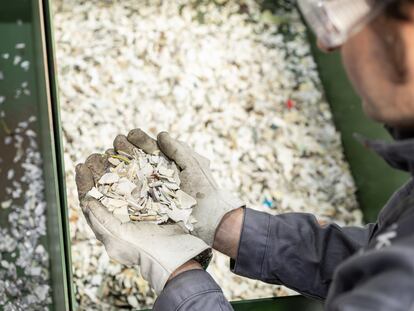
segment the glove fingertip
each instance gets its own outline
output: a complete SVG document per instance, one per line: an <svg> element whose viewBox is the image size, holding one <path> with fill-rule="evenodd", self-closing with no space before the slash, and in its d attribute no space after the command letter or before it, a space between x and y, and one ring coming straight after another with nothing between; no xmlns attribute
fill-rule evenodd
<svg viewBox="0 0 414 311"><path fill-rule="evenodd" d="M132 140L140 140L146 136L147 136L145 132L140 128L137 128L130 130L127 135L127 138L130 142L131 140L132 137Z"/></svg>
<svg viewBox="0 0 414 311"><path fill-rule="evenodd" d="M94 182L93 175L91 171L86 164L78 164L75 169L76 171L75 181L77 186L78 194L79 199L82 200L85 196L87 192L91 190L94 186Z"/></svg>
<svg viewBox="0 0 414 311"><path fill-rule="evenodd" d="M110 148L106 150L105 153L105 154L110 155L115 155L116 153L114 149L112 148Z"/></svg>
<svg viewBox="0 0 414 311"><path fill-rule="evenodd" d="M92 154L88 156L85 162L86 165L87 163L87 165L94 162L101 157L102 157L102 154L96 153L92 153Z"/></svg>
<svg viewBox="0 0 414 311"><path fill-rule="evenodd" d="M170 137L169 133L165 131L161 131L157 136L157 141L164 141L166 139L170 139Z"/></svg>
<svg viewBox="0 0 414 311"><path fill-rule="evenodd" d="M82 167L86 164L82 163L78 163L75 167L75 173L77 174L81 173Z"/></svg>
<svg viewBox="0 0 414 311"><path fill-rule="evenodd" d="M176 152L176 146L173 146L172 140L171 137L168 132L162 131L164 132L160 132L157 136L157 142L160 149L166 156L171 158L172 157L174 152Z"/></svg>
<svg viewBox="0 0 414 311"><path fill-rule="evenodd" d="M180 142L174 139L166 132L162 132L157 135L157 139L159 147L162 153L170 159L174 161L182 170L186 169L190 164L194 162L191 157L192 151L188 147L184 148L180 143Z"/></svg>
<svg viewBox="0 0 414 311"><path fill-rule="evenodd" d="M134 145L139 148L143 150L147 153L152 153L159 149L158 148L156 140L155 140L145 132L139 128L130 131L127 136L127 140Z"/></svg>
<svg viewBox="0 0 414 311"><path fill-rule="evenodd" d="M85 162L85 164L89 169L90 170L95 181L96 183L100 178L105 172L106 171L109 164L107 160L109 155L105 154L95 153L89 156Z"/></svg>
<svg viewBox="0 0 414 311"><path fill-rule="evenodd" d="M121 134L118 134L114 140L113 144L115 151L119 152L120 151L124 152L131 155L135 146L128 141L126 136Z"/></svg>

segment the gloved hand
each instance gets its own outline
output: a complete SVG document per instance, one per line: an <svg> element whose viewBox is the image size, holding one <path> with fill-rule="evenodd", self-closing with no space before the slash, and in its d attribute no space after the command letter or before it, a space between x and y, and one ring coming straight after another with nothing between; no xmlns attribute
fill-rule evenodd
<svg viewBox="0 0 414 311"><path fill-rule="evenodd" d="M93 154L86 160L85 164L78 164L76 168L76 180L80 203L85 217L96 236L104 245L110 257L125 265L138 265L142 275L150 284L157 293L161 292L172 272L188 261L194 258L206 267L211 257L211 250L203 241L192 235L186 234L180 226L175 224L163 225L141 222L137 223L133 222L122 223L97 200L87 195L90 190L104 173L108 165L108 155ZM137 147L149 152L158 146L142 131L131 131L132 138L137 143ZM134 147L125 136L119 135L114 142L115 149L130 152ZM114 152L108 149L107 153Z"/></svg>
<svg viewBox="0 0 414 311"><path fill-rule="evenodd" d="M181 183L180 188L185 192L194 197L197 201L197 205L192 212L197 221L194 225L194 234L199 237L212 247L216 230L225 214L233 210L244 206L244 203L227 191L219 188L212 175L209 166L209 160L195 152L187 145L170 137L168 133L163 132L158 135L157 140L160 150L169 158L174 161L181 169L180 175Z"/></svg>

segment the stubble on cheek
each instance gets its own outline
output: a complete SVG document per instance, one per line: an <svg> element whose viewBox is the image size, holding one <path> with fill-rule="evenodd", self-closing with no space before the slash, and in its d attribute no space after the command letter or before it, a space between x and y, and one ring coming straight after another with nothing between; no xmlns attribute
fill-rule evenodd
<svg viewBox="0 0 414 311"><path fill-rule="evenodd" d="M371 118L377 119L375 113L376 109L372 104L373 99L372 95L375 91L375 81L373 81L374 77L370 63L373 61L373 57L366 47L368 43L366 39L360 34L352 38L342 47L341 51L343 64L347 73L348 77L354 88L361 98L364 111Z"/></svg>
<svg viewBox="0 0 414 311"><path fill-rule="evenodd" d="M398 85L404 82L406 71L404 50L402 41L398 37L394 29L386 29L386 21L381 21L373 23L358 34L348 40L341 50L344 65L350 79L355 89L359 94L363 102L363 108L365 112L370 118L383 123L392 122L398 118L398 108L395 97Z"/></svg>

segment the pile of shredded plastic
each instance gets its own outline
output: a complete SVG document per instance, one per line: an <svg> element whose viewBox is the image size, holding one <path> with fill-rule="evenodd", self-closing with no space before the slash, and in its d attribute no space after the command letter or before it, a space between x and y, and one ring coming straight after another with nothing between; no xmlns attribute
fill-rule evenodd
<svg viewBox="0 0 414 311"><path fill-rule="evenodd" d="M0 310L8 311L21 310L47 310L52 301L51 295L49 254L45 246L46 240L46 222L47 206L45 190L45 182L43 172L44 168L41 150L39 121L36 116L30 114L36 109L24 110L28 102L36 108L39 99L30 91L39 86L30 84L35 75L34 69L29 60L33 52L26 32L30 27L27 21L9 19L8 23L2 23L2 30L7 29L2 35L7 38L13 30L16 35L7 39L0 47L0 211Z"/></svg>
<svg viewBox="0 0 414 311"><path fill-rule="evenodd" d="M63 132L65 141L65 158L71 229L73 269L78 301L84 309L108 309L112 306L146 307L152 304L155 296L136 270L119 265L109 259L102 245L95 238L83 217L79 206L74 179L74 167L91 153L106 150L116 135L138 127L153 135L164 130L186 142L202 155L210 159L214 176L223 188L229 189L244 200L249 207L274 213L291 212L311 212L324 222L336 221L341 224L358 224L362 221L355 197L355 187L347 164L344 160L340 138L333 124L330 109L324 98L315 64L311 55L304 26L289 1L279 1L280 10L273 10L259 1L186 1L137 1L69 0L56 2L55 13L57 59L59 74ZM217 253L209 269L229 299L247 299L289 294L287 289L235 276L229 270L227 258Z"/></svg>
<svg viewBox="0 0 414 311"><path fill-rule="evenodd" d="M192 210L196 203L195 199L180 189L179 171L175 163L170 161L158 151L153 154L147 154L141 150L134 147L132 156L119 150L119 154L108 155L109 171L100 177L96 185L87 194L98 200L122 222L137 221L145 221L159 224L172 223L178 223L188 232L192 231L196 220L192 215Z"/></svg>
<svg viewBox="0 0 414 311"><path fill-rule="evenodd" d="M34 130L37 120L34 115L22 121L14 128L6 129L11 131L0 144L3 151L12 153L12 163L0 157L0 162L2 166L1 173L8 177L4 189L6 194L0 203L0 207L7 215L7 226L0 229L0 309L5 311L22 310L46 310L51 301L51 289L49 283L49 254L41 242L46 237L46 213L45 188L43 176L43 164L37 140L37 134ZM0 117L3 124L7 127L4 112L0 110Z"/></svg>

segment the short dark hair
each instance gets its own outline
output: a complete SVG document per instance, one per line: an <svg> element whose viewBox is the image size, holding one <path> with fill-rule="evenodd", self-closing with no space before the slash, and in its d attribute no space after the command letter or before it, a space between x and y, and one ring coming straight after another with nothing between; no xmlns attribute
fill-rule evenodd
<svg viewBox="0 0 414 311"><path fill-rule="evenodd" d="M394 0L389 3L386 8L386 14L391 17L394 18L402 20L407 20L408 18L407 14L404 11L404 6L408 3L414 4L414 0ZM384 0L376 0L379 1L386 1Z"/></svg>

